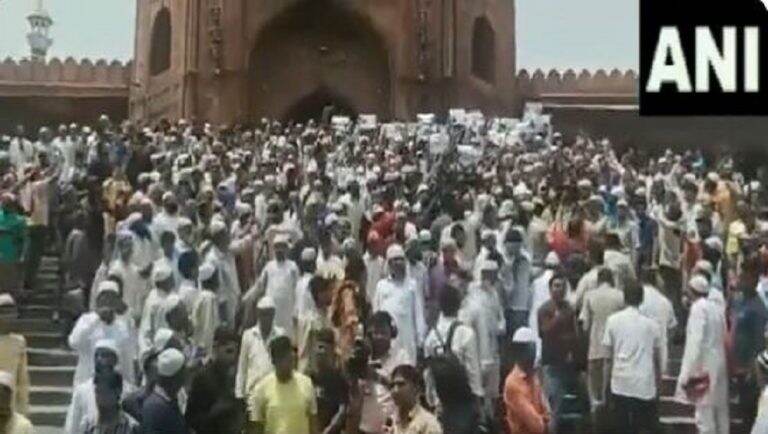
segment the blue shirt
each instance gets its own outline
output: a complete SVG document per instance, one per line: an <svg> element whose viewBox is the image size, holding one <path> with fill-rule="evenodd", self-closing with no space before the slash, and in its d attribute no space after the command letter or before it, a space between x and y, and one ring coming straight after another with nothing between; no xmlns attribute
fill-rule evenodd
<svg viewBox="0 0 768 434"><path fill-rule="evenodd" d="M181 413L177 401L168 399L160 394L155 390L144 402L142 412L142 429L144 434L190 434L184 418Z"/></svg>
<svg viewBox="0 0 768 434"><path fill-rule="evenodd" d="M746 299L741 298L734 301L733 310L735 329L734 333L736 361L740 367L744 367L748 366L765 346L764 332L765 326L768 321L768 311L759 296L755 296Z"/></svg>

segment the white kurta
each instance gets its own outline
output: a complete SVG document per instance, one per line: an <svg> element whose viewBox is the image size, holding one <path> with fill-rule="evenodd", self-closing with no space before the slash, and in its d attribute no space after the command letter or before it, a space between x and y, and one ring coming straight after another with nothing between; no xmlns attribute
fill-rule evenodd
<svg viewBox="0 0 768 434"><path fill-rule="evenodd" d="M550 281L554 274L554 270L546 270L538 278L534 280L531 286L532 290L532 300L531 309L529 313L529 327L533 330L536 341L536 359L537 365L541 358L541 351L542 345L538 323L538 310L551 298L549 285Z"/></svg>
<svg viewBox="0 0 768 434"><path fill-rule="evenodd" d="M134 378L132 360L133 349L131 333L124 321L115 320L112 324L107 324L102 321L96 312L88 312L79 318L68 338L68 345L79 354L73 382L74 386L84 383L94 375L94 368L95 345L101 339L111 339L122 352L118 355L118 369L124 374L125 379L132 382Z"/></svg>
<svg viewBox="0 0 768 434"><path fill-rule="evenodd" d="M274 370L269 351L269 343L274 337L286 335L282 329L273 327L267 338L263 339L259 326L257 325L247 330L243 333L235 382L235 396L238 398L246 398L255 385Z"/></svg>
<svg viewBox="0 0 768 434"><path fill-rule="evenodd" d="M167 328L167 322L165 318L165 311L163 308L163 303L170 294L157 289L153 289L147 298L142 313L139 329L139 354L141 357L153 348L154 336L158 329L163 328Z"/></svg>
<svg viewBox="0 0 768 434"><path fill-rule="evenodd" d="M134 319L137 320L141 318L142 312L146 298L149 292L148 282L139 275L139 271L134 264L124 262L119 258L113 262L109 270L110 274L114 274L120 277L123 283L123 300L129 308Z"/></svg>
<svg viewBox="0 0 768 434"><path fill-rule="evenodd" d="M295 293L296 307L294 315L297 319L303 316L312 310L317 309L309 287L309 283L314 274L306 273L300 277L297 283Z"/></svg>
<svg viewBox="0 0 768 434"><path fill-rule="evenodd" d="M264 294L271 297L275 304L275 316L274 321L276 326L286 331L290 337L294 335L294 315L296 311L296 289L299 278L299 273L298 268L293 261L286 259L282 261L278 261L273 259L268 262L264 268L258 282L259 287L263 288Z"/></svg>
<svg viewBox="0 0 768 434"><path fill-rule="evenodd" d="M211 246L205 257L205 261L208 261L215 266L218 273L219 283L219 289L217 293L217 298L220 304L224 305L223 311L225 315L221 320L232 326L235 324L235 318L241 295L241 289L239 283L235 259L234 255L229 252L223 252L215 246Z"/></svg>
<svg viewBox="0 0 768 434"><path fill-rule="evenodd" d="M688 401L683 388L690 378L705 373L709 375L709 389L696 404L696 421L699 432L720 434L727 433L729 424L728 415L729 406L728 401L728 380L724 348L725 330L725 319L720 307L708 299L702 298L695 301L691 306L687 323L685 347L676 392L676 397L684 401Z"/></svg>
<svg viewBox="0 0 768 434"><path fill-rule="evenodd" d="M98 420L98 408L96 403L95 390L95 386L92 377L74 388L71 402L68 408L65 421L64 434L81 434L85 432L86 424L88 420ZM133 384L124 380L122 394L123 398L135 390Z"/></svg>
<svg viewBox="0 0 768 434"><path fill-rule="evenodd" d="M372 304L374 312L382 310L388 312L392 317L398 329L398 335L395 341L395 347L405 349L412 364L417 361L417 349L423 340L426 332L426 326L423 303L419 298L417 293L416 284L413 280L406 278L399 282L388 278L378 282Z"/></svg>
<svg viewBox="0 0 768 434"><path fill-rule="evenodd" d="M206 355L212 354L215 331L219 326L220 322L218 306L215 294L210 291L201 289L191 281L186 280L182 282L179 292L179 295L188 312L192 328L192 334L191 339L195 345L205 350Z"/></svg>
<svg viewBox="0 0 768 434"><path fill-rule="evenodd" d="M668 366L668 334L670 330L677 326L677 322L671 302L657 289L649 285L644 285L644 296L643 301L639 308L641 314L655 321L659 327L661 335L661 352L662 372L666 374Z"/></svg>
<svg viewBox="0 0 768 434"><path fill-rule="evenodd" d="M463 323L467 324L474 330L477 340L478 355L485 393L486 397L493 398L498 397L498 387L500 379L499 350L498 341L499 337L504 335L506 328L506 324L502 305L499 299L498 293L495 288L483 289L480 282L474 282L470 286L459 315Z"/></svg>

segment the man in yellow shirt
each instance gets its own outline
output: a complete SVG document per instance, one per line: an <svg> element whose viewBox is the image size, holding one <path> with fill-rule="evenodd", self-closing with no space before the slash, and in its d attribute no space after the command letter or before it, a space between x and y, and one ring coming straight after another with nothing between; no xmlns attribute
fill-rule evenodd
<svg viewBox="0 0 768 434"><path fill-rule="evenodd" d="M0 370L0 433L7 434L33 434L33 427L29 420L22 415L13 410L13 399L15 380L14 376L8 372Z"/></svg>
<svg viewBox="0 0 768 434"><path fill-rule="evenodd" d="M0 317L0 371L4 371L10 374L14 380L13 388L15 392L14 405L14 410L22 414L27 414L29 402L29 391L30 383L27 365L27 348L25 339L23 336L11 333L6 328L6 322Z"/></svg>
<svg viewBox="0 0 768 434"><path fill-rule="evenodd" d="M310 378L294 370L294 350L290 339L286 336L278 336L271 341L269 345L270 353L275 370L256 385L247 398L250 420L246 431L250 434L317 434L317 408L313 384Z"/></svg>

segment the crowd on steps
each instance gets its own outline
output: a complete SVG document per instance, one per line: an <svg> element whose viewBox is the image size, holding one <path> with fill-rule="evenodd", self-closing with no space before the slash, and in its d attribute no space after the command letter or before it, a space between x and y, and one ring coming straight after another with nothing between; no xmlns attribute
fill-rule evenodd
<svg viewBox="0 0 768 434"><path fill-rule="evenodd" d="M702 434L730 433L734 395L740 424L754 434L768 434L768 334L768 186L739 172L739 162L726 157L710 162L697 150L652 155L637 149L615 150L608 138L566 137L554 131L548 117L530 110L520 119L486 117L477 111L453 110L445 121L421 114L414 122L381 122L371 114L296 123L264 119L254 125L217 125L181 119L143 126L102 117L91 127L72 124L28 134L22 126L0 140L0 306L22 306L41 288L37 278L44 250L58 250L64 282L60 299L69 348L78 355L64 430L66 434L186 434L195 433L318 434L525 434L665 432L659 413L662 377L677 375L674 400L695 407L695 428ZM34 433L29 418L30 386L25 338L9 328L11 313L0 315L0 434ZM671 369L671 348L683 348L679 369Z"/></svg>

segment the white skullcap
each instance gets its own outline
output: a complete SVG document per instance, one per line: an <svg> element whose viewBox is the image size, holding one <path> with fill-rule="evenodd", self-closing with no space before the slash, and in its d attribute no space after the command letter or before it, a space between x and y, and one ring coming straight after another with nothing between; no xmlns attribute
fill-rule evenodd
<svg viewBox="0 0 768 434"><path fill-rule="evenodd" d="M521 327L514 333L512 341L514 343L536 343L536 337L532 329L525 327Z"/></svg>
<svg viewBox="0 0 768 434"><path fill-rule="evenodd" d="M544 260L545 265L554 267L558 266L562 263L561 262L557 253L553 251L550 251L545 258L545 262Z"/></svg>
<svg viewBox="0 0 768 434"><path fill-rule="evenodd" d="M0 370L0 385L2 385L7 387L12 390L11 391L15 390L15 386L16 384L14 376L9 372L4 370Z"/></svg>
<svg viewBox="0 0 768 434"><path fill-rule="evenodd" d="M178 228L187 227L193 226L193 222L190 219L186 217L180 217L178 220Z"/></svg>
<svg viewBox="0 0 768 434"><path fill-rule="evenodd" d="M301 255L301 260L304 261L313 261L317 258L317 254L315 249L311 247L307 247L302 250Z"/></svg>
<svg viewBox="0 0 768 434"><path fill-rule="evenodd" d="M5 294L0 294L0 306L3 307L12 307L16 305L15 301L11 295L7 293L3 293Z"/></svg>
<svg viewBox="0 0 768 434"><path fill-rule="evenodd" d="M387 249L386 256L387 260L390 260L400 258L405 258L405 253L402 247L398 244L393 244Z"/></svg>
<svg viewBox="0 0 768 434"><path fill-rule="evenodd" d="M259 301L257 304L257 308L261 310L265 310L270 309L274 310L276 308L275 303L272 297L268 296L263 296Z"/></svg>
<svg viewBox="0 0 768 434"><path fill-rule="evenodd" d="M209 230L211 235L215 235L221 232L223 232L227 230L227 226L226 225L222 220L218 219L213 219L210 224L210 226Z"/></svg>
<svg viewBox="0 0 768 434"><path fill-rule="evenodd" d="M719 175L715 172L709 172L707 175L707 179L712 182L719 182L720 180L720 179Z"/></svg>
<svg viewBox="0 0 768 434"><path fill-rule="evenodd" d="M288 245L289 243L289 239L288 235L284 234L278 234L274 237L273 241L273 245L282 244Z"/></svg>
<svg viewBox="0 0 768 434"><path fill-rule="evenodd" d="M513 196L524 196L530 193L526 185L522 183L521 183L519 184L513 188Z"/></svg>
<svg viewBox="0 0 768 434"><path fill-rule="evenodd" d="M695 292L702 295L706 295L709 293L710 287L709 283L705 277L699 274L692 277L689 281L688 286Z"/></svg>
<svg viewBox="0 0 768 434"><path fill-rule="evenodd" d="M172 270L167 264L161 263L155 266L152 272L153 282L158 283L166 280L172 276Z"/></svg>
<svg viewBox="0 0 768 434"><path fill-rule="evenodd" d="M714 268L710 261L704 260L700 260L695 263L694 269L697 270L706 272L711 277L714 272Z"/></svg>
<svg viewBox="0 0 768 434"><path fill-rule="evenodd" d="M499 267L497 262L492 260L484 260L481 266L481 271L496 271L500 268Z"/></svg>
<svg viewBox="0 0 768 434"><path fill-rule="evenodd" d="M582 188L591 188L592 186L592 182L588 179L582 179L578 181L577 186L577 187Z"/></svg>
<svg viewBox="0 0 768 434"><path fill-rule="evenodd" d="M157 371L159 376L164 377L172 377L181 371L185 364L185 357L182 352L174 348L164 349L158 356L157 361Z"/></svg>
<svg viewBox="0 0 768 434"><path fill-rule="evenodd" d="M100 283L97 288L96 294L97 296L104 292L114 292L115 294L119 294L119 286L115 281L107 280Z"/></svg>
<svg viewBox="0 0 768 434"><path fill-rule="evenodd" d="M108 350L115 354L115 355L119 357L119 352L118 347L116 343L113 339L99 339L94 346L94 350L103 349Z"/></svg>
<svg viewBox="0 0 768 434"><path fill-rule="evenodd" d="M211 263L206 261L199 268L198 277L201 282L209 280L214 274L217 268Z"/></svg>
<svg viewBox="0 0 768 434"><path fill-rule="evenodd" d="M496 235L495 231L494 231L490 229L483 229L481 232L481 239L483 240L494 237Z"/></svg>
<svg viewBox="0 0 768 434"><path fill-rule="evenodd" d="M160 352L166 349L169 341L173 338L174 334L172 330L168 328L159 328L155 333L153 340L153 348L156 352Z"/></svg>
<svg viewBox="0 0 768 434"><path fill-rule="evenodd" d="M458 246L455 239L451 237L445 237L441 240L440 245L440 249L445 249L449 248L458 249Z"/></svg>
<svg viewBox="0 0 768 434"><path fill-rule="evenodd" d="M624 199L622 198L617 201L617 207L628 207L628 202Z"/></svg>
<svg viewBox="0 0 768 434"><path fill-rule="evenodd" d="M432 236L430 231L426 229L424 229L419 232L418 237L419 241L422 242L431 242L432 240Z"/></svg>
<svg viewBox="0 0 768 434"><path fill-rule="evenodd" d="M711 236L705 240L705 244L710 248L715 250L721 253L723 252L723 243L721 239L719 237L715 236Z"/></svg>
<svg viewBox="0 0 768 434"><path fill-rule="evenodd" d="M235 207L237 214L241 216L246 215L252 214L253 210L251 206L248 204L244 203L240 202L242 203L237 203Z"/></svg>
<svg viewBox="0 0 768 434"><path fill-rule="evenodd" d="M324 224L326 227L334 224L338 222L338 218L337 214L333 213L329 213L325 218L324 220Z"/></svg>
<svg viewBox="0 0 768 434"><path fill-rule="evenodd" d="M418 194L420 193L429 191L429 189L427 185L425 184L420 184L417 188L417 189L416 193Z"/></svg>

